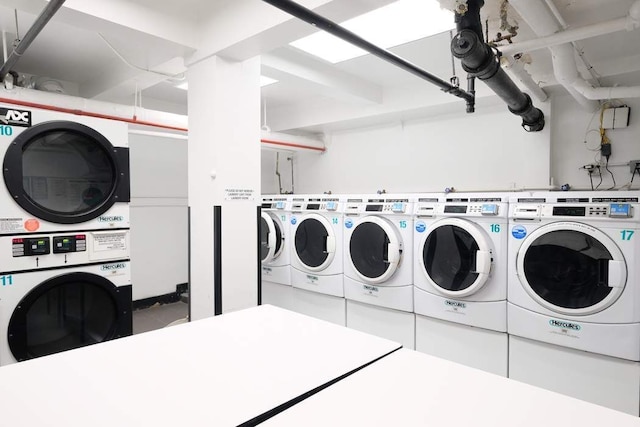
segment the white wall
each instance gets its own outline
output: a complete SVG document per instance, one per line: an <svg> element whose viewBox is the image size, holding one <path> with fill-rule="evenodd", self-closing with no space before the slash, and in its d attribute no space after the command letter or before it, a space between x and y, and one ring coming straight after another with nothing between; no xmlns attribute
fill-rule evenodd
<svg viewBox="0 0 640 427"><path fill-rule="evenodd" d="M187 140L161 136L161 132L153 136L131 133L129 137L131 177L131 246L133 299L138 300L163 295L176 291L176 285L186 283L188 279L188 268L187 251L188 245L187 220Z"/></svg>
<svg viewBox="0 0 640 427"><path fill-rule="evenodd" d="M331 191L335 193L373 192L384 189L388 192L418 192L441 191L448 187L469 191L523 188L539 188L548 186L550 173L550 137L552 124L548 123L544 131L537 133L527 133L521 127L520 118L509 113L504 105L483 107L470 116L462 112L368 128L332 133L327 139L328 150L325 154L296 153L296 193L311 193ZM548 117L550 105L541 105Z"/></svg>
<svg viewBox="0 0 640 427"><path fill-rule="evenodd" d="M552 176L558 185L568 183L574 188L590 189L589 174L580 167L586 164L592 163L599 158L599 151L589 151L599 147L599 135L597 131L599 124L599 112L593 113L587 112L582 109L568 96L556 96L554 100L554 111L552 135ZM627 163L631 160L640 160L640 99L632 99L623 101L631 107L629 128L608 130L607 135L611 141L612 154L609 160L610 164L610 170L614 175L618 188L631 180L631 174ZM604 171L602 183L600 189L607 189L613 186L613 182L609 173ZM634 180L634 188L640 188L640 176L636 176ZM593 174L594 186L599 184L600 176Z"/></svg>

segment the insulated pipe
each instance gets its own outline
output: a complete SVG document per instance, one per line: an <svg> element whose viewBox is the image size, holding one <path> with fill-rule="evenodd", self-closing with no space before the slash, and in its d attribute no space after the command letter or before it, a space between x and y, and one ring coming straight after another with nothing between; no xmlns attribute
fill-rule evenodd
<svg viewBox="0 0 640 427"><path fill-rule="evenodd" d="M547 93L537 84L526 70L522 61L521 60L517 60L510 56L501 56L501 64L505 70L509 71L526 87L528 91L540 101L543 102L548 99Z"/></svg>
<svg viewBox="0 0 640 427"><path fill-rule="evenodd" d="M5 75L10 71L33 41L53 16L63 4L66 0L50 0L38 17L19 43L14 49L8 58L0 68L0 80L4 80Z"/></svg>
<svg viewBox="0 0 640 427"><path fill-rule="evenodd" d="M354 33L302 6L291 0L262 0L265 2L289 14L345 41L366 51L371 54L419 77L437 86L445 92L464 99L467 101L467 111L472 112L475 101L474 95L435 76L387 50L381 48L358 36Z"/></svg>
<svg viewBox="0 0 640 427"><path fill-rule="evenodd" d="M574 87L576 91L585 97L590 100L616 99L635 98L640 98L640 86L627 87L623 86L611 87L593 87L583 80L581 79L574 82Z"/></svg>
<svg viewBox="0 0 640 427"><path fill-rule="evenodd" d="M523 120L522 126L528 131L534 132L543 130L545 124L544 115L541 110L534 107L530 96L520 90L501 67L497 56L489 45L484 42L480 17L480 9L484 4L484 0L468 0L468 10L461 14L456 10L455 17L458 33L451 42L451 50L453 55L461 60L463 68L467 73L483 81L502 99L507 103L509 110L514 114L521 116Z"/></svg>

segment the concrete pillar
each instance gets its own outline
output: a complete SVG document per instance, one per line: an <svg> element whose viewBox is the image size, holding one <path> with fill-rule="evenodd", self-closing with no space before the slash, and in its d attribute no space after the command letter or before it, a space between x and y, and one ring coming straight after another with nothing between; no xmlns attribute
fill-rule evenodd
<svg viewBox="0 0 640 427"><path fill-rule="evenodd" d="M223 313L257 305L257 210L260 192L260 61L258 57L241 62L234 62L215 56L191 66L188 72L189 91L188 108L189 118L188 175L189 179L190 233L191 321L214 315L214 304L221 301ZM221 296L214 293L214 206L222 206Z"/></svg>

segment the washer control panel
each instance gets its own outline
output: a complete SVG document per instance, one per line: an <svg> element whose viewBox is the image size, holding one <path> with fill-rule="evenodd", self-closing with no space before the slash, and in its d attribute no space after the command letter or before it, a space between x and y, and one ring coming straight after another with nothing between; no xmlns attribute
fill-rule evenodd
<svg viewBox="0 0 640 427"><path fill-rule="evenodd" d="M57 236L53 237L53 253L62 253L81 252L86 251L86 235L75 235L71 236Z"/></svg>
<svg viewBox="0 0 640 427"><path fill-rule="evenodd" d="M33 238L16 238L12 239L12 251L13 257L37 256L49 254L50 252L50 237L37 237Z"/></svg>

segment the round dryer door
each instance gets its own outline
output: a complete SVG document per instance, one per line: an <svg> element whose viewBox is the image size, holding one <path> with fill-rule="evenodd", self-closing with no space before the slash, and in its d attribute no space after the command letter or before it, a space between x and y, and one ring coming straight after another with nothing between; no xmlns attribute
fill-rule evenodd
<svg viewBox="0 0 640 427"><path fill-rule="evenodd" d="M331 224L328 219L318 214L308 214L303 217L296 228L294 240L294 253L300 263L304 265L309 271L322 271L328 267L335 257L336 243L335 233Z"/></svg>
<svg viewBox="0 0 640 427"><path fill-rule="evenodd" d="M383 218L372 216L363 217L353 230L349 243L350 260L357 274L364 282L373 284L387 281L395 272L401 263L402 241L393 224Z"/></svg>
<svg viewBox="0 0 640 427"><path fill-rule="evenodd" d="M419 260L423 273L438 292L451 297L462 297L470 295L478 291L487 282L492 264L492 254L489 239L479 227L465 220L456 218L447 218L434 223L426 234Z"/></svg>
<svg viewBox="0 0 640 427"><path fill-rule="evenodd" d="M115 148L104 136L93 129L79 123L64 121L53 121L36 125L19 134L6 151L3 167L3 173L6 186L13 199L26 211L38 218L55 223L68 224L84 222L98 217L119 201L125 202L129 201L128 168L128 148Z"/></svg>
<svg viewBox="0 0 640 427"><path fill-rule="evenodd" d="M519 278L525 289L539 304L548 309L562 314L575 315L585 315L599 312L613 304L623 291L627 276L626 263L620 250L612 239L599 230L581 223L559 222L541 227L532 232L523 243L518 253L516 264Z"/></svg>
<svg viewBox="0 0 640 427"><path fill-rule="evenodd" d="M261 259L263 264L267 264L273 261L281 254L284 245L284 238L280 222L276 220L268 213L262 211L261 218L260 236L261 248Z"/></svg>
<svg viewBox="0 0 640 427"><path fill-rule="evenodd" d="M7 331L9 347L16 360L21 361L101 342L126 335L131 335L131 296L130 287L117 288L105 278L88 273L76 272L55 277L44 282L35 288L24 297L17 306L11 317Z"/></svg>

